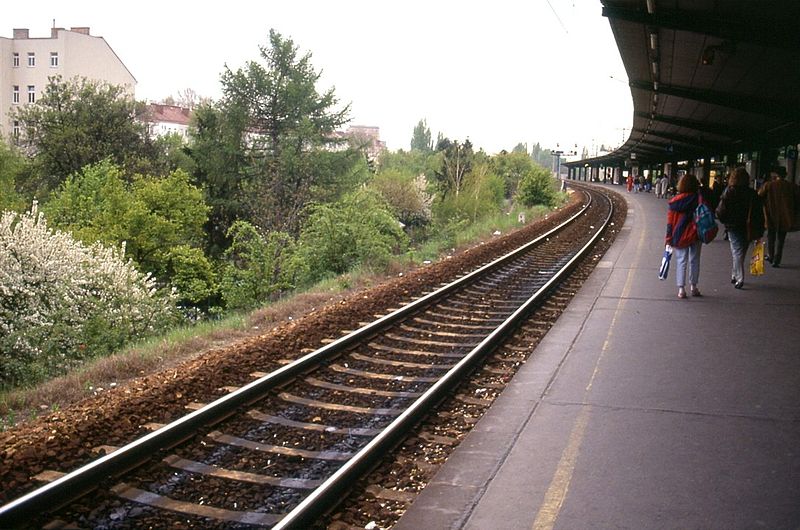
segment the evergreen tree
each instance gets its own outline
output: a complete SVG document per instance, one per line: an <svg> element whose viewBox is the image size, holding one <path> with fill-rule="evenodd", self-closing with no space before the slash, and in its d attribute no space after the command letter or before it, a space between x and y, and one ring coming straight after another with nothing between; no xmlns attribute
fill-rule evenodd
<svg viewBox="0 0 800 530"><path fill-rule="evenodd" d="M520 142L512 149L512 153L523 153L527 154L527 145Z"/></svg>
<svg viewBox="0 0 800 530"><path fill-rule="evenodd" d="M429 127L428 127L425 119L421 119L414 129L411 141L411 151L419 151L428 153L433 151L433 145L432 134Z"/></svg>
<svg viewBox="0 0 800 530"><path fill-rule="evenodd" d="M263 63L252 61L236 72L226 68L222 76L224 109L236 109L236 113L245 117L245 186L248 199L247 207L252 221L263 229L287 231L294 234L299 232L301 212L313 198L315 190L331 183L342 174L342 167L331 156L330 146L339 142L333 133L348 121L349 105L336 109L338 102L333 89L320 94L315 86L321 75L313 69L310 52L302 56L294 42L271 29L268 46L259 48Z"/></svg>
<svg viewBox="0 0 800 530"><path fill-rule="evenodd" d="M247 161L243 147L245 140L247 121L246 113L236 106L229 106L222 102L218 106L203 104L195 110L190 134L192 139L187 149L195 165L193 176L195 183L201 186L205 195L205 201L211 208L205 227L207 239L207 251L211 256L220 257L230 243L228 232L236 220L246 217L246 201L243 190L243 173Z"/></svg>
<svg viewBox="0 0 800 530"><path fill-rule="evenodd" d="M548 168L552 166L552 154L550 150L546 149L542 149L538 141L533 147L531 153L531 158L541 166Z"/></svg>

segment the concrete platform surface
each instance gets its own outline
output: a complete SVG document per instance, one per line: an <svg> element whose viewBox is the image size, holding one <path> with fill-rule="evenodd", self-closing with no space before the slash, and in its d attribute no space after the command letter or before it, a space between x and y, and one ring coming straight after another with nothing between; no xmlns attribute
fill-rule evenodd
<svg viewBox="0 0 800 530"><path fill-rule="evenodd" d="M436 529L709 529L800 528L800 233L789 233L781 269L768 266L765 275L753 278L746 274L744 289L736 291L730 283L731 258L728 242L719 237L701 250L700 298L677 299L674 268L665 282L657 279L666 220L666 202L649 193L629 194L614 186L628 200L628 218L618 238L567 309L503 393L394 528L403 530Z"/></svg>

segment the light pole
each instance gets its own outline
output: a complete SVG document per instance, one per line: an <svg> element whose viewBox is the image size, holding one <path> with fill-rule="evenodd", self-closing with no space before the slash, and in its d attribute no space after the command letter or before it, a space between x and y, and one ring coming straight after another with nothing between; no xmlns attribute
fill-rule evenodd
<svg viewBox="0 0 800 530"><path fill-rule="evenodd" d="M554 157L554 168L555 178L560 178L560 159L564 152L560 148L559 144L557 144L556 150L551 151L551 153Z"/></svg>
<svg viewBox="0 0 800 530"><path fill-rule="evenodd" d="M575 149L572 151L566 152L560 149L560 144L557 143L555 150L551 150L551 154L554 158L553 164L555 177L560 179L560 160L562 155L573 156L577 155L577 144L575 144Z"/></svg>

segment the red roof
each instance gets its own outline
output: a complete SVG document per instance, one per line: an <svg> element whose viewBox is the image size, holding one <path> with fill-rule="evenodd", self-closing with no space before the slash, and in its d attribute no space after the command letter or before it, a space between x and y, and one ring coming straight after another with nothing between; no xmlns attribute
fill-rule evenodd
<svg viewBox="0 0 800 530"><path fill-rule="evenodd" d="M191 112L190 109L177 106L152 103L148 105L148 113L150 121L154 122L175 123L173 124L189 125Z"/></svg>

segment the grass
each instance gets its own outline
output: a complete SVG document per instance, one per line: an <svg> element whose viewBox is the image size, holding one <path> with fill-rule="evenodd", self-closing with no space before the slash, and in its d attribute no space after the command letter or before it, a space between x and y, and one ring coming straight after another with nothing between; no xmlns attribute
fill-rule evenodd
<svg viewBox="0 0 800 530"><path fill-rule="evenodd" d="M524 214L526 223L544 216L552 210L544 206L537 206L530 208L518 208L506 213L502 213L481 219L468 225L453 227L449 230L442 230L443 234L437 237L430 238L410 253L411 261L420 262L424 260L433 260L442 255L473 244L488 237L492 237L494 233L498 231L504 234L525 224L519 222L519 215ZM565 204L567 195L564 195L560 204Z"/></svg>
<svg viewBox="0 0 800 530"><path fill-rule="evenodd" d="M311 289L272 303L249 313L232 314L218 320L210 320L176 328L161 336L134 344L111 356L90 361L78 370L30 388L0 390L0 432L22 421L33 419L42 414L55 411L90 395L97 394L133 378L164 369L218 347L222 347L246 338L265 333L273 327L324 305L334 297L369 286L402 272L426 260L433 260L490 237L497 231L505 233L522 226L518 219L518 213L524 213L528 223L549 213L545 206L499 214L453 231L449 237L434 238L407 255L392 262L380 274L365 268L321 281Z"/></svg>

